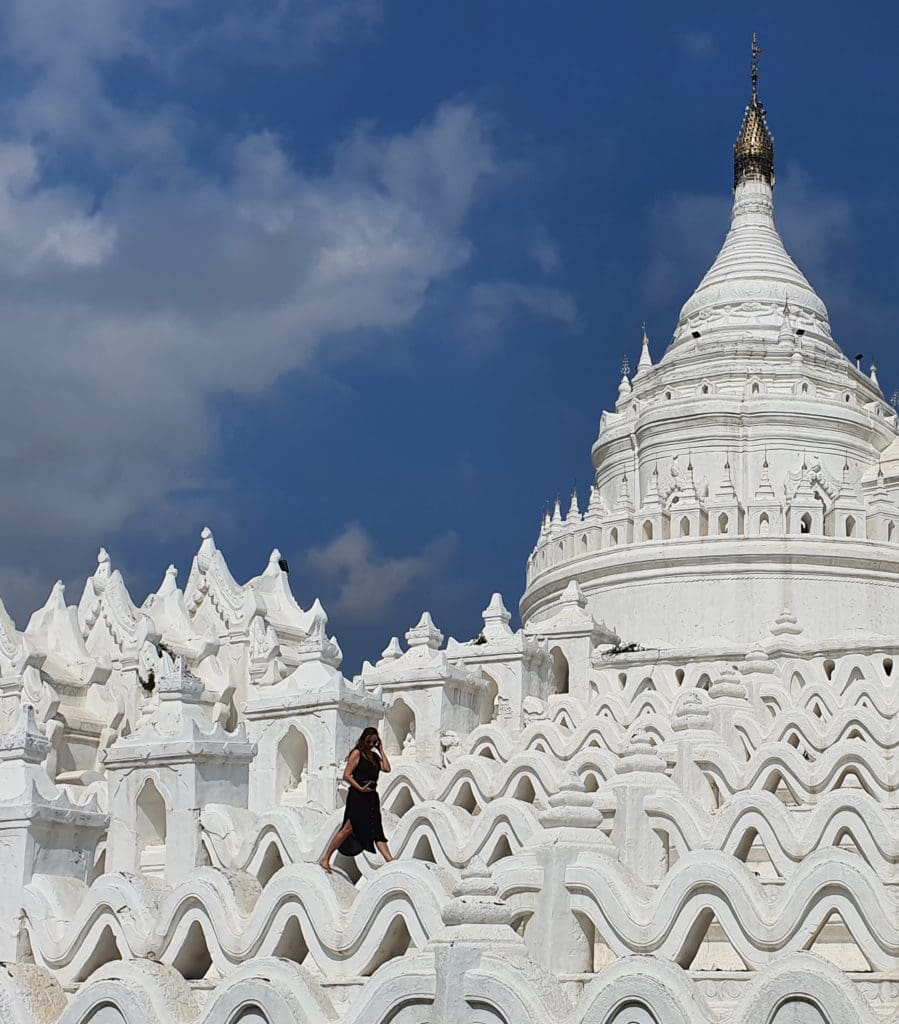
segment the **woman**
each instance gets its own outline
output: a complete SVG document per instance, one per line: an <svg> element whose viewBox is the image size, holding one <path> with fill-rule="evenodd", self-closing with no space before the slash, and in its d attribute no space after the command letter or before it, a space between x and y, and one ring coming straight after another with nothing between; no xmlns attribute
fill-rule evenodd
<svg viewBox="0 0 899 1024"><path fill-rule="evenodd" d="M356 745L350 753L343 777L350 787L347 797L343 825L331 841L325 854L319 863L326 872L332 873L330 859L338 849L344 856L355 856L364 849L373 852L377 849L386 861L393 861L382 827L379 796L376 789L379 773L392 771L389 759L383 750L377 729L368 726L362 733Z"/></svg>

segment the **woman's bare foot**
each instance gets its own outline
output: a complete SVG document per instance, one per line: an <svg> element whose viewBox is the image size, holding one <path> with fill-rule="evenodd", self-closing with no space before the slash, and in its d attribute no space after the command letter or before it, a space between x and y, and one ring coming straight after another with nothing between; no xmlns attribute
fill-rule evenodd
<svg viewBox="0 0 899 1024"><path fill-rule="evenodd" d="M329 863L325 860L320 860L319 865L325 872L329 874L333 873L332 869Z"/></svg>

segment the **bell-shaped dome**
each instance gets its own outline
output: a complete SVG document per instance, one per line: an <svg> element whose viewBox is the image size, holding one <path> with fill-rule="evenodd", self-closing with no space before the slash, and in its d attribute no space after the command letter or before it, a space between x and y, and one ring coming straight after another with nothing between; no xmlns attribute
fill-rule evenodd
<svg viewBox="0 0 899 1024"><path fill-rule="evenodd" d="M776 341L785 303L793 310L795 326L809 336L833 344L826 307L787 252L775 224L773 196L774 174L774 150L765 109L759 98L757 84L757 43L753 40L753 91L734 150L734 202L730 229L718 255L693 294L682 307L672 347L687 345L710 334L739 341L748 333L764 340Z"/></svg>
<svg viewBox="0 0 899 1024"><path fill-rule="evenodd" d="M768 328L776 341L785 302L794 311L797 325L830 341L830 331L826 307L787 252L775 225L772 187L764 180L743 180L736 187L730 230L716 258L697 288L682 308L675 337L675 345L703 335L710 331L732 333Z"/></svg>

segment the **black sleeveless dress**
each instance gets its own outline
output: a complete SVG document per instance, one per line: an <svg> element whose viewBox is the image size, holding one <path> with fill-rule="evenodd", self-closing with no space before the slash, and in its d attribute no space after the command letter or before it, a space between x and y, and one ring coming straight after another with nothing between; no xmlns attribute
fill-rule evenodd
<svg viewBox="0 0 899 1024"><path fill-rule="evenodd" d="M354 857L364 850L375 852L375 842L386 842L381 819L380 801L377 792L363 793L351 786L347 795L344 818L344 825L348 820L352 826L352 832L341 844L338 849L342 855ZM371 761L362 754L353 775L354 780L361 786L369 784L374 791L380 772L380 764Z"/></svg>

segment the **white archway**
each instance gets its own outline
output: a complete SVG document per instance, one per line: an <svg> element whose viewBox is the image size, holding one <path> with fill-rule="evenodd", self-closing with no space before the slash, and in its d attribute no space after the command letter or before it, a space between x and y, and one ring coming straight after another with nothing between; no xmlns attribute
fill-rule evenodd
<svg viewBox="0 0 899 1024"><path fill-rule="evenodd" d="M552 660L552 693L569 693L569 664L568 660L560 647L557 646L552 648L550 652Z"/></svg>
<svg viewBox="0 0 899 1024"><path fill-rule="evenodd" d="M498 693L498 684L487 672L483 673L487 686L486 690L480 701L479 710L479 721L481 725L488 724L496 718L496 704Z"/></svg>
<svg viewBox="0 0 899 1024"><path fill-rule="evenodd" d="M401 755L408 740L415 737L415 714L402 698L398 698L390 707L385 718L384 742L387 755L397 756Z"/></svg>
<svg viewBox="0 0 899 1024"><path fill-rule="evenodd" d="M291 726L279 742L275 762L275 797L276 803L285 798L301 798L305 797L309 763L309 747L305 735L295 726Z"/></svg>
<svg viewBox="0 0 899 1024"><path fill-rule="evenodd" d="M165 799L152 779L147 778L137 798L135 812L135 828L137 848L137 866L141 873L156 875L164 875L165 863L165 848L167 837L167 809Z"/></svg>

